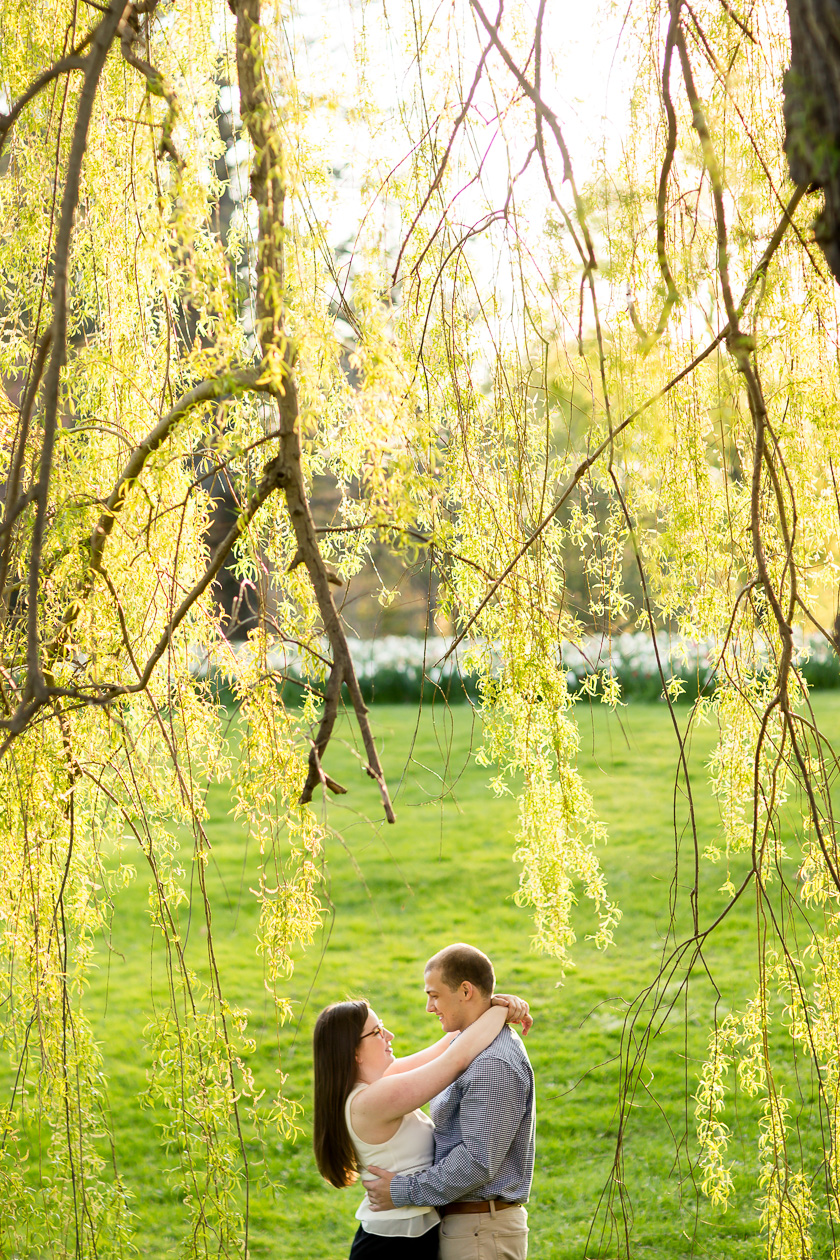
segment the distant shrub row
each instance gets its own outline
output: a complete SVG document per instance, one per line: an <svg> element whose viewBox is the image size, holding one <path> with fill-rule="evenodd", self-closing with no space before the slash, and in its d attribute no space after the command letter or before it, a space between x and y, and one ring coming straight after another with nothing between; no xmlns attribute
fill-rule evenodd
<svg viewBox="0 0 840 1260"><path fill-rule="evenodd" d="M603 694L613 677L618 682L621 698L655 702L663 697L662 675L671 686L671 695L689 700L713 689L717 659L710 644L688 643L680 649L662 636L655 642L646 632L624 632L609 640L594 635L579 646L563 644L562 659L570 691L592 690L593 694ZM386 702L417 702L423 690L426 698L443 694L450 702L478 696L476 682L471 676L461 676L457 662L451 657L443 666L437 665L452 641L438 640L427 643L419 639L388 636L376 641L350 643L365 698ZM832 647L820 636L813 636L801 644L797 666L811 689L840 688L840 664Z"/></svg>
<svg viewBox="0 0 840 1260"><path fill-rule="evenodd" d="M601 696L617 683L621 698L655 702L663 697L662 674L673 698L692 700L713 689L716 659L709 645L700 643L686 644L680 649L662 636L655 643L645 632L624 632L608 640L596 635L576 646L563 644L562 661L570 691ZM430 702L437 698L452 703L479 698L476 679L462 673L456 656L443 660L452 640L425 640L400 636L384 636L373 641L350 640L351 654L366 702L405 703ZM811 689L840 688L840 665L832 647L816 635L801 644L797 665ZM299 656L288 651L274 654L269 667L293 679L302 679ZM216 675L223 683L224 671L205 659L197 658L196 673Z"/></svg>
<svg viewBox="0 0 840 1260"><path fill-rule="evenodd" d="M663 698L663 675L673 698L693 700L702 692L709 694L714 688L718 658L713 646L707 643L685 643L680 647L663 637L653 638L645 632L625 632L608 640L594 637L580 646L564 645L562 656L570 689L574 691L588 690L601 695L610 685L611 677L619 684L622 699L653 701ZM834 650L822 636L812 636L799 643L796 665L811 690L840 687L840 663Z"/></svg>

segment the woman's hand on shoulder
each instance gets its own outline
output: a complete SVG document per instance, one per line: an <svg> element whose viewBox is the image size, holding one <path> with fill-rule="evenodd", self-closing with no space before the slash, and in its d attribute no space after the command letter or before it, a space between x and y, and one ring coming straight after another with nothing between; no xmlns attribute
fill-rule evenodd
<svg viewBox="0 0 840 1260"><path fill-rule="evenodd" d="M533 1019L530 1014L528 1002L516 995L504 994L495 994L491 1000L491 1005L501 1005L507 1007L508 1011L506 1022L522 1025L522 1036L525 1037L533 1024Z"/></svg>

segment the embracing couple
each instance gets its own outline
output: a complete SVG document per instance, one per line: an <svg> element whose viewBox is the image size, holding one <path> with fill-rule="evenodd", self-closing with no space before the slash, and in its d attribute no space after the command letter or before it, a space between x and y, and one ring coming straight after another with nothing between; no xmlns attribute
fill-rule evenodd
<svg viewBox="0 0 840 1260"><path fill-rule="evenodd" d="M426 1010L439 1017L445 1035L431 1046L405 1058L395 1059L392 1048L393 1035L364 1000L335 1003L320 1014L314 1031L314 1149L320 1172L336 1187L348 1186L362 1173L366 1194L355 1216L361 1223L350 1250L350 1260L485 1260L523 1260L527 1252L527 1202L534 1168L535 1099L533 1071L521 1040L507 1025L521 1022L525 1036L532 1023L526 1002L511 995L494 995L495 975L488 956L466 944L453 944L431 958L425 967ZM418 1108L431 1101L431 1120Z"/></svg>

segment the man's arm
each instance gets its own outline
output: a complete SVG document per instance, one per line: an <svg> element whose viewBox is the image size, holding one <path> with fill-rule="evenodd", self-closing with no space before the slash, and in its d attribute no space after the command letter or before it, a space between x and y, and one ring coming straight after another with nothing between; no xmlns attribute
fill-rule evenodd
<svg viewBox="0 0 840 1260"><path fill-rule="evenodd" d="M390 1179L390 1195L386 1178L380 1191L377 1183L364 1182L374 1207L379 1211L394 1206L438 1206L457 1200L492 1180L503 1162L519 1127L527 1104L528 1090L525 1083L510 1065L498 1059L489 1057L476 1063L473 1075L462 1097L459 1112L462 1140L446 1157L428 1169L414 1175L399 1175Z"/></svg>

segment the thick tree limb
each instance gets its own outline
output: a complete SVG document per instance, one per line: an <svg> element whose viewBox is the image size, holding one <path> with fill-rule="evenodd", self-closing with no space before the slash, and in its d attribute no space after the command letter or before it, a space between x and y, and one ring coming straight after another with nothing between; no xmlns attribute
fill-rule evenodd
<svg viewBox="0 0 840 1260"><path fill-rule="evenodd" d="M344 630L332 596L329 572L321 554L302 469L297 392L293 374L294 354L285 326L285 275L283 251L285 187L282 146L266 80L260 32L260 0L228 0L236 19L237 64L243 122L254 146L255 160L251 175L251 192L260 213L257 258L256 329L262 350L264 371L274 384L280 418L279 463L282 484L297 546L305 563L334 658L321 727L313 752L319 764L321 737L331 731L338 708L342 680L347 686L366 752L368 773L377 781L387 821L396 820ZM311 763L307 786L314 770Z"/></svg>
<svg viewBox="0 0 840 1260"><path fill-rule="evenodd" d="M340 667L333 665L329 676L323 714L317 736L310 749L308 773L300 799L304 803L310 802L316 787L320 781L330 790L338 794L343 794L346 790L326 776L321 766L321 757L329 742L333 730L339 707L342 678Z"/></svg>

